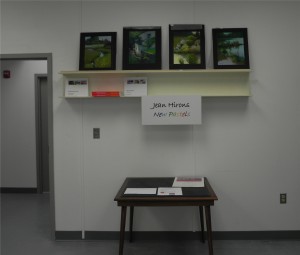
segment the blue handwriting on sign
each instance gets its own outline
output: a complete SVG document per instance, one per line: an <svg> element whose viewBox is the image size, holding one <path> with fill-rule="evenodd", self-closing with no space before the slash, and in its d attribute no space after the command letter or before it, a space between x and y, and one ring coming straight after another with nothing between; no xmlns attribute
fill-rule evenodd
<svg viewBox="0 0 300 255"><path fill-rule="evenodd" d="M165 117L169 114L166 113L160 112L154 112L154 115L152 116L157 117Z"/></svg>

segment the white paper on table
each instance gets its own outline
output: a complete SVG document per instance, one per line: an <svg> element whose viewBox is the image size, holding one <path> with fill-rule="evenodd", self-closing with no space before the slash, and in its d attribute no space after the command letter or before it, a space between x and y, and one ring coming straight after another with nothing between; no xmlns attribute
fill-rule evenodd
<svg viewBox="0 0 300 255"><path fill-rule="evenodd" d="M135 194L152 195L156 195L157 189L158 188L127 188L124 193L125 194Z"/></svg>
<svg viewBox="0 0 300 255"><path fill-rule="evenodd" d="M158 191L157 195L162 196L181 196L182 194L182 190L181 188L165 187L161 187L157 189L159 190Z"/></svg>
<svg viewBox="0 0 300 255"><path fill-rule="evenodd" d="M204 182L204 178L202 177L176 177L174 180L172 187L203 187L205 186Z"/></svg>

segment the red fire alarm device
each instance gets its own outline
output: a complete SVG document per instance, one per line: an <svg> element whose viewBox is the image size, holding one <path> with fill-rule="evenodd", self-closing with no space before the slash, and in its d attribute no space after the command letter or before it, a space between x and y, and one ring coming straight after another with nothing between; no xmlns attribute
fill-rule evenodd
<svg viewBox="0 0 300 255"><path fill-rule="evenodd" d="M10 70L4 70L3 73L3 78L7 79L11 77L11 73Z"/></svg>

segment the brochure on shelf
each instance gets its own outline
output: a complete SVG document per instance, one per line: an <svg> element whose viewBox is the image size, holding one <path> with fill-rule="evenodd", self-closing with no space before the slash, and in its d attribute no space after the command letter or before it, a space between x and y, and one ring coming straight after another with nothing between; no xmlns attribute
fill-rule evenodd
<svg viewBox="0 0 300 255"><path fill-rule="evenodd" d="M147 96L147 77L126 77L128 78L124 78L124 96L127 97L134 97Z"/></svg>
<svg viewBox="0 0 300 255"><path fill-rule="evenodd" d="M204 178L202 177L194 177L185 176L181 177L176 177L174 180L172 187L204 187Z"/></svg>
<svg viewBox="0 0 300 255"><path fill-rule="evenodd" d="M120 92L118 91L92 91L92 96L95 97L120 97Z"/></svg>
<svg viewBox="0 0 300 255"><path fill-rule="evenodd" d="M73 79L68 79L66 80L65 91L65 96L68 97L88 97L89 95L88 83L88 79L86 78L75 78Z"/></svg>

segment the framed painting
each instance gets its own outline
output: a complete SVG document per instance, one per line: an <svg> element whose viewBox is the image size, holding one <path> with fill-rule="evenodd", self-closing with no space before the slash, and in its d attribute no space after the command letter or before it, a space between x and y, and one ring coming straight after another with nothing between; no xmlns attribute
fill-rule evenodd
<svg viewBox="0 0 300 255"><path fill-rule="evenodd" d="M80 53L79 70L116 70L116 40L117 32L97 32L95 33L80 33Z"/></svg>
<svg viewBox="0 0 300 255"><path fill-rule="evenodd" d="M205 56L205 34L204 25L190 24L192 25L184 24L176 24L172 25L169 25L169 69L206 69Z"/></svg>
<svg viewBox="0 0 300 255"><path fill-rule="evenodd" d="M247 28L226 28L222 29L212 29L213 41L213 49L214 69L250 69L248 46L248 39Z"/></svg>
<svg viewBox="0 0 300 255"><path fill-rule="evenodd" d="M161 27L156 26L152 27L123 27L123 70L138 70L161 69Z"/></svg>

